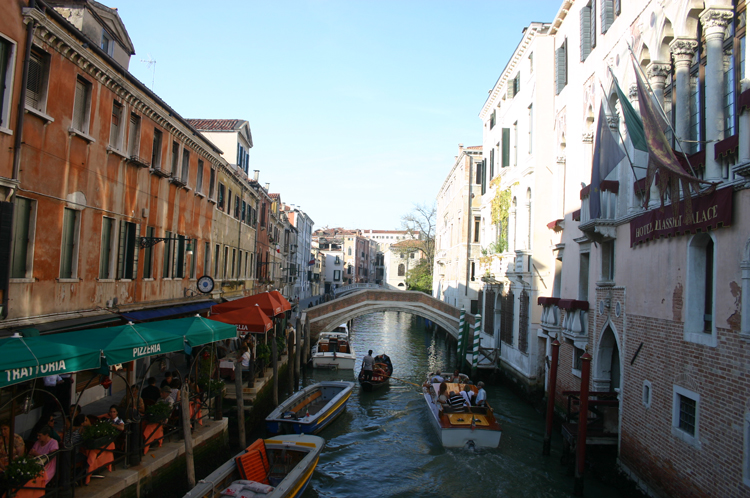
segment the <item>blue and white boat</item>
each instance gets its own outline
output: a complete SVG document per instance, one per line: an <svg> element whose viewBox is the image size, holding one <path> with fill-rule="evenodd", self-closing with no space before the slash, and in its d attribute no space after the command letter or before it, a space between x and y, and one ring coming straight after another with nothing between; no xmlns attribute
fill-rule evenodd
<svg viewBox="0 0 750 498"><path fill-rule="evenodd" d="M354 386L354 382L340 381L325 381L311 385L296 393L279 405L266 419L266 426L268 431L273 434L316 434L329 424L344 411Z"/></svg>

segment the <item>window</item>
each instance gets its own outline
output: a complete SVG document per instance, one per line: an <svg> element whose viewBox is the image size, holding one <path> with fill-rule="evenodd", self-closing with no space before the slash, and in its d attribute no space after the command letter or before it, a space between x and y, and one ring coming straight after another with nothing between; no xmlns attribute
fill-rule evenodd
<svg viewBox="0 0 750 498"><path fill-rule="evenodd" d="M220 182L219 184L218 191L218 209L224 211L224 206L225 188L224 184Z"/></svg>
<svg viewBox="0 0 750 498"><path fill-rule="evenodd" d="M577 347L573 344L573 349L572 370L580 376L580 374L582 367L582 362L581 358L585 352L585 350Z"/></svg>
<svg viewBox="0 0 750 498"><path fill-rule="evenodd" d="M135 279L137 274L139 225L134 223L121 220L120 225L118 249L118 263L117 278L130 280Z"/></svg>
<svg viewBox="0 0 750 498"><path fill-rule="evenodd" d="M240 217L243 224L248 219L247 214L249 212L247 208L247 203L243 199L242 204Z"/></svg>
<svg viewBox="0 0 750 498"><path fill-rule="evenodd" d="M231 215L232 211L232 204L233 194L231 189L228 190L227 203L227 211L226 209L227 214Z"/></svg>
<svg viewBox="0 0 750 498"><path fill-rule="evenodd" d="M471 261L470 266L470 279L471 281L475 281L476 275L476 265L475 261Z"/></svg>
<svg viewBox="0 0 750 498"><path fill-rule="evenodd" d="M702 233L694 236L688 245L687 288L685 327L685 340L712 346L716 345L714 312L715 280L715 242L710 233Z"/></svg>
<svg viewBox="0 0 750 498"><path fill-rule="evenodd" d="M615 245L613 240L601 242L602 260L601 273L603 281L614 281L615 277Z"/></svg>
<svg viewBox="0 0 750 498"><path fill-rule="evenodd" d="M228 270L229 254L229 250L228 246L224 246L223 261L223 267L222 278L227 279L229 278Z"/></svg>
<svg viewBox="0 0 750 498"><path fill-rule="evenodd" d="M211 264L210 263L210 254L211 256L210 243L205 241L204 246L204 251L203 274L206 275L210 275Z"/></svg>
<svg viewBox="0 0 750 498"><path fill-rule="evenodd" d="M528 153L532 155L533 147L533 103L528 108Z"/></svg>
<svg viewBox="0 0 750 498"><path fill-rule="evenodd" d="M172 148L171 169L171 177L178 177L179 156L179 152L180 148L179 143L173 140Z"/></svg>
<svg viewBox="0 0 750 498"><path fill-rule="evenodd" d="M220 259L220 245L216 244L215 246L214 257L214 267L213 274L214 278L218 279L219 277Z"/></svg>
<svg viewBox="0 0 750 498"><path fill-rule="evenodd" d="M580 60L584 62L594 48L596 43L596 23L595 0L591 0L591 2L582 8L580 12L580 49L581 55Z"/></svg>
<svg viewBox="0 0 750 498"><path fill-rule="evenodd" d="M520 70L514 78L508 81L507 88L507 99L511 99L520 92Z"/></svg>
<svg viewBox="0 0 750 498"><path fill-rule="evenodd" d="M495 151L494 148L490 148L489 173L489 179L491 180L494 176Z"/></svg>
<svg viewBox="0 0 750 498"><path fill-rule="evenodd" d="M481 188L481 195L485 195L487 188L487 177L486 179L487 171L487 159L483 159L482 162L482 167Z"/></svg>
<svg viewBox="0 0 750 498"><path fill-rule="evenodd" d="M178 278L181 279L185 277L186 263L186 239L184 235L178 235L175 244L174 267L172 274L174 278Z"/></svg>
<svg viewBox="0 0 750 498"><path fill-rule="evenodd" d="M588 301L589 279L590 252L581 252L580 255L579 278L579 285L578 298L582 301Z"/></svg>
<svg viewBox="0 0 750 498"><path fill-rule="evenodd" d="M113 278L112 257L112 246L114 239L114 234L115 220L108 217L103 217L102 222L101 242L100 253L100 262L99 279L109 279Z"/></svg>
<svg viewBox="0 0 750 498"><path fill-rule="evenodd" d="M213 167L210 169L209 188L209 198L212 199L214 198L214 187L215 183L216 173L215 169Z"/></svg>
<svg viewBox="0 0 750 498"><path fill-rule="evenodd" d="M237 271L237 275L238 279L243 277L242 271L243 259L243 252L241 249L239 252L238 262L237 266L238 266Z"/></svg>
<svg viewBox="0 0 750 498"><path fill-rule="evenodd" d="M78 242L80 222L80 215L79 211L67 208L64 208L62 230L61 258L60 263L60 278L72 279L77 277Z"/></svg>
<svg viewBox="0 0 750 498"><path fill-rule="evenodd" d="M241 214L240 211L242 207L241 208L240 200L239 196L235 195L234 214L235 219L240 219Z"/></svg>
<svg viewBox="0 0 750 498"><path fill-rule="evenodd" d="M114 40L107 32L103 30L102 33L100 48L110 56L113 56L114 50Z"/></svg>
<svg viewBox="0 0 750 498"><path fill-rule="evenodd" d="M181 181L187 186L189 175L189 170L190 154L188 150L184 148L183 153L182 162Z"/></svg>
<svg viewBox="0 0 750 498"><path fill-rule="evenodd" d="M333 279L335 282L339 282L341 279L341 271L339 270L334 270L333 275Z"/></svg>
<svg viewBox="0 0 750 498"><path fill-rule="evenodd" d="M480 185L482 182L482 161L478 161L476 164L475 175L475 184Z"/></svg>
<svg viewBox="0 0 750 498"><path fill-rule="evenodd" d="M196 183L196 192L201 193L202 193L203 187L204 162L202 160L198 160L197 178Z"/></svg>
<svg viewBox="0 0 750 498"><path fill-rule="evenodd" d="M480 241L480 231L481 217L474 217L474 231L473 242L475 243L479 243Z"/></svg>
<svg viewBox="0 0 750 498"><path fill-rule="evenodd" d="M493 109L492 113L490 117L490 129L493 129L496 123L496 111Z"/></svg>
<svg viewBox="0 0 750 498"><path fill-rule="evenodd" d="M16 44L9 40L0 36L0 127L8 129L9 125L11 102L11 95L13 87L13 78Z"/></svg>
<svg viewBox="0 0 750 498"><path fill-rule="evenodd" d="M189 239L188 242L189 247L185 249L191 249L186 252L187 255L190 256L190 268L189 279L195 279L196 277L197 239Z"/></svg>
<svg viewBox="0 0 750 498"><path fill-rule="evenodd" d="M555 54L555 80L556 94L559 94L563 90L567 83L567 39L565 39L560 47L557 48Z"/></svg>
<svg viewBox="0 0 750 498"><path fill-rule="evenodd" d="M20 197L16 197L14 209L14 230L12 251L11 272L10 278L30 278L32 275L33 249L33 238L35 231L35 212L36 202L30 199Z"/></svg>
<svg viewBox="0 0 750 498"><path fill-rule="evenodd" d="M348 255L351 256L352 254L352 249L350 246L348 249Z"/></svg>
<svg viewBox="0 0 750 498"><path fill-rule="evenodd" d="M403 264L399 264L398 267L398 276L401 277L405 276L405 265ZM403 258L403 253L402 256Z"/></svg>
<svg viewBox="0 0 750 498"><path fill-rule="evenodd" d="M172 272L174 250L173 246L172 233L169 231L165 231L165 236L168 240L164 240L163 265L162 278L171 278Z"/></svg>
<svg viewBox="0 0 750 498"><path fill-rule="evenodd" d="M236 274L237 268L236 264L237 258L237 251L234 247L232 250L231 271L231 277L233 278L237 278L237 272Z"/></svg>
<svg viewBox="0 0 750 498"><path fill-rule="evenodd" d="M162 136L162 132L157 129L154 129L154 132L152 148L151 164L152 168L157 169L161 169L161 158Z"/></svg>
<svg viewBox="0 0 750 498"><path fill-rule="evenodd" d="M148 279L153 278L153 246L149 246L144 249L143 276L144 279ZM154 227L147 227L146 232L146 237L151 238L155 237L155 231Z"/></svg>
<svg viewBox="0 0 750 498"><path fill-rule="evenodd" d="M91 97L91 83L80 77L77 77L74 102L74 110L72 122L72 129L88 135L89 130L90 115Z"/></svg>
<svg viewBox="0 0 750 498"><path fill-rule="evenodd" d="M112 109L111 120L109 143L112 148L119 151L122 145L122 125L121 127L123 109L122 105L115 101L114 100Z"/></svg>
<svg viewBox="0 0 750 498"><path fill-rule="evenodd" d="M130 118L128 136L128 147L127 154L131 157L138 157L140 144L140 127L141 117L131 112Z"/></svg>
<svg viewBox="0 0 750 498"><path fill-rule="evenodd" d="M701 445L699 438L700 406L700 395L682 387L674 385L673 390L672 429L672 434L687 443L700 449Z"/></svg>
<svg viewBox="0 0 750 498"><path fill-rule="evenodd" d="M29 62L28 75L28 79L26 87L26 99L25 103L27 107L43 112L46 108L49 62L49 55L42 51L32 47Z"/></svg>
<svg viewBox="0 0 750 498"><path fill-rule="evenodd" d="M652 395L652 387L650 381L644 380L642 388L642 402L644 406L648 409L651 405Z"/></svg>
<svg viewBox="0 0 750 498"><path fill-rule="evenodd" d="M510 128L502 128L502 167L508 167L510 164Z"/></svg>
<svg viewBox="0 0 750 498"><path fill-rule="evenodd" d="M534 52L530 53L528 57L529 69L529 73L532 74L533 74L534 68L534 62L533 53Z"/></svg>
<svg viewBox="0 0 750 498"><path fill-rule="evenodd" d="M601 30L602 34L606 33L613 22L615 17L615 0L600 0L600 12L601 20L600 18ZM618 6L618 12L620 0L617 0Z"/></svg>

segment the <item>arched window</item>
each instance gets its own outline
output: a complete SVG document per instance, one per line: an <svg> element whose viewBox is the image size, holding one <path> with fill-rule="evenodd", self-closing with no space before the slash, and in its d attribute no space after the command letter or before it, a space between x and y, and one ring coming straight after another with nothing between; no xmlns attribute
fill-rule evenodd
<svg viewBox="0 0 750 498"><path fill-rule="evenodd" d="M399 264L398 269L398 276L403 277L401 276L405 276L405 265L403 264Z"/></svg>
<svg viewBox="0 0 750 498"><path fill-rule="evenodd" d="M686 287L687 291L685 326L685 339L707 345L716 346L714 311L715 291L715 242L711 233L701 233L694 236L688 245L687 283Z"/></svg>

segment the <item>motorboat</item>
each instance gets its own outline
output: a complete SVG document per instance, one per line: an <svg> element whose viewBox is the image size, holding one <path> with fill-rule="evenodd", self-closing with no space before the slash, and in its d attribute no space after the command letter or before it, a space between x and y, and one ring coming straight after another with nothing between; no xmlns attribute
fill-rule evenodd
<svg viewBox="0 0 750 498"><path fill-rule="evenodd" d="M230 495L235 496L262 496L266 498L285 498L300 497L310 481L325 443L325 439L311 435L285 435L267 439L259 439L199 482L184 498L211 498Z"/></svg>
<svg viewBox="0 0 750 498"><path fill-rule="evenodd" d="M284 401L266 417L266 426L268 431L273 434L316 434L329 424L344 411L354 386L354 382L340 381L324 381L309 386L296 393Z"/></svg>
<svg viewBox="0 0 750 498"><path fill-rule="evenodd" d="M311 359L313 368L325 368L347 370L354 370L356 359L356 355L353 347L350 341L348 332L345 324L338 327L332 332L321 332L316 345L312 347Z"/></svg>
<svg viewBox="0 0 750 498"><path fill-rule="evenodd" d="M372 377L370 380L365 380L364 375L364 371L360 370L358 380L363 391L369 392L388 385L393 372L393 366L390 358L386 354L375 356Z"/></svg>
<svg viewBox="0 0 750 498"><path fill-rule="evenodd" d="M485 407L473 406L456 409L445 407L438 401L439 383L433 383L429 378L422 386L425 400L428 408L430 423L436 430L443 446L447 448L481 447L494 448L499 446L502 430L491 407ZM468 384L475 397L478 390L476 386L470 384L452 383L447 383L447 392L461 393Z"/></svg>

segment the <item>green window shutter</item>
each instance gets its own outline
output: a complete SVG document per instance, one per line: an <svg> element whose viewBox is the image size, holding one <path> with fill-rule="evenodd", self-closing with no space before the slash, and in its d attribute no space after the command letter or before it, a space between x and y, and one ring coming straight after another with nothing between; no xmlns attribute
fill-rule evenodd
<svg viewBox="0 0 750 498"><path fill-rule="evenodd" d="M510 159L510 151L509 153L510 145L510 128L502 128L502 167L508 167L510 164L509 157Z"/></svg>
<svg viewBox="0 0 750 498"><path fill-rule="evenodd" d="M590 4L590 35L591 39L590 43L591 51L596 45L596 0L591 0Z"/></svg>
<svg viewBox="0 0 750 498"><path fill-rule="evenodd" d="M117 272L116 274L118 279L125 278L125 258L127 223L122 219L119 224L118 244L117 259Z"/></svg>
<svg viewBox="0 0 750 498"><path fill-rule="evenodd" d="M99 279L105 279L110 278L110 262L112 239L111 240L113 219L106 217L102 217L102 229L100 255L100 266Z"/></svg>
<svg viewBox="0 0 750 498"><path fill-rule="evenodd" d="M493 147L490 151L490 157L489 176L490 181L494 176L494 166L495 162L494 153L494 149Z"/></svg>
<svg viewBox="0 0 750 498"><path fill-rule="evenodd" d="M29 243L29 232L32 201L28 199L17 197L15 201L15 228L13 238L12 253L11 278L25 278L27 275L27 262Z"/></svg>
<svg viewBox="0 0 750 498"><path fill-rule="evenodd" d="M134 223L127 223L127 233L125 267L125 278L129 279L133 279L137 278L138 254L138 240L141 226Z"/></svg>
<svg viewBox="0 0 750 498"><path fill-rule="evenodd" d="M483 159L482 164L482 168L481 189L481 193L483 196L486 192L486 159Z"/></svg>
<svg viewBox="0 0 750 498"><path fill-rule="evenodd" d="M621 13L621 0L614 0L614 14L616 15L620 15Z"/></svg>
<svg viewBox="0 0 750 498"><path fill-rule="evenodd" d="M75 234L77 211L69 208L64 208L61 257L60 272L60 278L73 278L73 261L75 242Z"/></svg>
<svg viewBox="0 0 750 498"><path fill-rule="evenodd" d="M580 61L582 62L586 60L591 50L591 9L589 4L580 10L580 37L579 41L580 49Z"/></svg>
<svg viewBox="0 0 750 498"><path fill-rule="evenodd" d="M614 5L613 0L600 0L600 17L601 33L606 33L612 24L614 20Z"/></svg>
<svg viewBox="0 0 750 498"><path fill-rule="evenodd" d="M521 87L520 80L520 71L518 72L514 80L514 94L516 94L520 93L520 85Z"/></svg>
<svg viewBox="0 0 750 498"><path fill-rule="evenodd" d="M171 264L172 264L170 254L171 256L171 240L164 240L163 263L162 278L170 278ZM171 238L171 232L167 231L165 233L165 238Z"/></svg>

